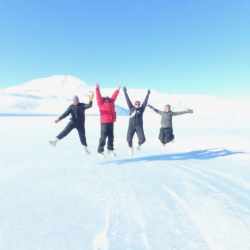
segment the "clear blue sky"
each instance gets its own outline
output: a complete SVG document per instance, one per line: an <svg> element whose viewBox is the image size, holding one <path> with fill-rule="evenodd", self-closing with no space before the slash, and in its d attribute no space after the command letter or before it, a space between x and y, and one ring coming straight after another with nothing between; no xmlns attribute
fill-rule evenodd
<svg viewBox="0 0 250 250"><path fill-rule="evenodd" d="M0 4L0 88L16 85L35 79L59 74L75 76L91 84L97 81L104 87L116 87L120 85L130 88L149 88L164 92L180 94L209 94L221 97L236 97L245 98L250 92L250 0L123 0L40 0L3 0Z"/></svg>

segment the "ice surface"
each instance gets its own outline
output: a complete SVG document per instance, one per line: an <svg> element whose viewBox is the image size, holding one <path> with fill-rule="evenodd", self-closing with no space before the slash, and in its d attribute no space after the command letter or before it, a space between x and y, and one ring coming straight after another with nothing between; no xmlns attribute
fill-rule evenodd
<svg viewBox="0 0 250 250"><path fill-rule="evenodd" d="M133 156L128 156L128 147L126 141L126 134L128 123L128 117L119 116L115 125L115 147L116 157L106 156L105 160L100 160L97 156L97 147L100 134L99 116L86 116L86 134L90 156L83 155L77 132L73 131L54 148L48 145L48 140L53 139L67 124L67 118L57 124L53 123L55 117L0 117L0 246L1 250L108 250L169 250L236 250L250 250L250 154L249 141L250 137L249 120L232 117L225 119L202 119L198 116L189 114L173 118L175 142L162 148L157 138L160 126L159 117L155 114L146 113L144 117L144 125L147 141L142 146L140 151L135 151ZM137 144L136 134L133 143Z"/></svg>

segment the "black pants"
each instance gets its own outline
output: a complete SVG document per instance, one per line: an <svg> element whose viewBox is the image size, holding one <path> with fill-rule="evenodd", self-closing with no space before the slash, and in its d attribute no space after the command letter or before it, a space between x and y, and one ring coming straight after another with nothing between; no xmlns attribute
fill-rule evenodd
<svg viewBox="0 0 250 250"><path fill-rule="evenodd" d="M79 134L80 140L82 145L87 146L86 138L85 133L85 124L83 123L78 123L71 121L70 121L64 129L57 137L57 138L61 140L63 138L69 134L73 129L77 129L77 130Z"/></svg>
<svg viewBox="0 0 250 250"><path fill-rule="evenodd" d="M101 137L99 141L98 152L98 153L102 153L104 150L104 145L105 147L107 137L108 137L108 141L107 146L108 150L114 150L114 123L112 122L110 123L101 123Z"/></svg>
<svg viewBox="0 0 250 250"><path fill-rule="evenodd" d="M173 130L172 128L163 128L163 126L160 130L159 137L158 137L161 142L161 143L165 144L170 142L174 139Z"/></svg>
<svg viewBox="0 0 250 250"><path fill-rule="evenodd" d="M133 127L135 126L129 126L127 134L127 140L129 147L132 147L133 143L133 137L135 133L137 133L138 141L139 139L138 144L141 145L146 141L146 139L144 133L143 126L139 126Z"/></svg>

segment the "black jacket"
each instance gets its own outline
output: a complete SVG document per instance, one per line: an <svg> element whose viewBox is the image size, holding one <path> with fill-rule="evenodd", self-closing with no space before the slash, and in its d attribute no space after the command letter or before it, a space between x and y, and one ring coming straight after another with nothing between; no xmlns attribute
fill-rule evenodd
<svg viewBox="0 0 250 250"><path fill-rule="evenodd" d="M143 126L143 114L147 105L148 100L149 96L149 92L146 96L144 101L140 107L138 108L134 108L136 107L132 104L126 91L124 91L125 96L130 112L129 126L135 127L139 125Z"/></svg>
<svg viewBox="0 0 250 250"><path fill-rule="evenodd" d="M66 117L71 114L72 117L70 119L75 122L85 122L85 110L92 107L92 102L91 100L88 104L82 103L78 103L77 105L71 104L68 108L59 118L60 121Z"/></svg>

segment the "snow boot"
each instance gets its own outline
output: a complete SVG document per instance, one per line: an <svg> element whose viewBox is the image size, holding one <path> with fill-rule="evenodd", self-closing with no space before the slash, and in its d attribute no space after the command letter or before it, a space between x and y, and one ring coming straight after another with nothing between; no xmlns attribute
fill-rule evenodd
<svg viewBox="0 0 250 250"><path fill-rule="evenodd" d="M101 159L105 159L105 154L104 156L103 152L99 153L98 152L98 157Z"/></svg>
<svg viewBox="0 0 250 250"><path fill-rule="evenodd" d="M112 156L115 157L116 155L116 154L113 150L109 150L108 149L107 154Z"/></svg>
<svg viewBox="0 0 250 250"><path fill-rule="evenodd" d="M83 154L88 155L92 154L88 151L87 146L83 146L83 151L82 149Z"/></svg>
<svg viewBox="0 0 250 250"><path fill-rule="evenodd" d="M130 147L129 148L128 154L131 156L133 155L133 147L134 146Z"/></svg>
<svg viewBox="0 0 250 250"><path fill-rule="evenodd" d="M56 145L59 140L58 138L54 138L56 139L52 141L49 141L49 144L54 147L56 147Z"/></svg>
<svg viewBox="0 0 250 250"><path fill-rule="evenodd" d="M136 148L139 152L141 148L141 145L139 143Z"/></svg>

